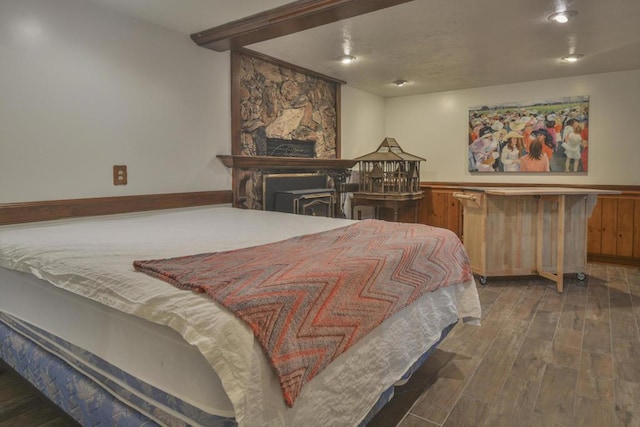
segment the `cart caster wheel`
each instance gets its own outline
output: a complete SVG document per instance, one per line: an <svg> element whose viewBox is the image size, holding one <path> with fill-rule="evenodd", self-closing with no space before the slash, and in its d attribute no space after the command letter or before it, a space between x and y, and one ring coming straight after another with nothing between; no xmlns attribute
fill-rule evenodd
<svg viewBox="0 0 640 427"><path fill-rule="evenodd" d="M480 276L479 278L481 285L486 285L487 281L487 276Z"/></svg>
<svg viewBox="0 0 640 427"><path fill-rule="evenodd" d="M585 273L581 272L577 273L577 278L579 281L583 281L586 277Z"/></svg>

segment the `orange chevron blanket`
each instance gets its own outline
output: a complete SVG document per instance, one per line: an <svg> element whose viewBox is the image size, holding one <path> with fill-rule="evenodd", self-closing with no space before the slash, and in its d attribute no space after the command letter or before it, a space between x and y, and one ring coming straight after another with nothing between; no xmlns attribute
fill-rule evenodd
<svg viewBox="0 0 640 427"><path fill-rule="evenodd" d="M304 385L314 377L340 354L386 319L424 294L445 286L470 280L472 276L468 256L457 236L448 230L423 225L395 223L373 220L364 220L349 226L325 232L300 236L274 243L225 252L210 253L160 260L134 261L135 269L168 282L177 287L207 294L248 324L259 341L279 379L287 405L292 406Z"/></svg>

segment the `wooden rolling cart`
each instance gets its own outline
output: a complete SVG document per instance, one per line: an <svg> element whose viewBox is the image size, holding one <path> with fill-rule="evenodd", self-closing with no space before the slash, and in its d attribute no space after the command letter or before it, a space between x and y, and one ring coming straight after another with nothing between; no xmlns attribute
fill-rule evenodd
<svg viewBox="0 0 640 427"><path fill-rule="evenodd" d="M552 187L490 187L480 188L468 187L453 195L463 204L464 212L463 222L464 243L471 260L473 272L480 276L480 283L485 284L488 276L539 275L554 281L558 292L563 292L563 275L575 273L580 280L584 280L587 258L587 221L596 202L598 194L618 194L614 191L574 188Z"/></svg>

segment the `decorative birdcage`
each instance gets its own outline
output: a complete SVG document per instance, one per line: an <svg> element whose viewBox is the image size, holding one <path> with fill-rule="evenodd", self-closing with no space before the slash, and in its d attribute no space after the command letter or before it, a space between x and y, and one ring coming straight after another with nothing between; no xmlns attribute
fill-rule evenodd
<svg viewBox="0 0 640 427"><path fill-rule="evenodd" d="M416 194L422 194L419 187L420 183L420 162L426 159L404 152L394 138L386 137L375 151L357 158L359 165L359 174L360 180L358 194L384 195L388 198L394 197L404 198Z"/></svg>

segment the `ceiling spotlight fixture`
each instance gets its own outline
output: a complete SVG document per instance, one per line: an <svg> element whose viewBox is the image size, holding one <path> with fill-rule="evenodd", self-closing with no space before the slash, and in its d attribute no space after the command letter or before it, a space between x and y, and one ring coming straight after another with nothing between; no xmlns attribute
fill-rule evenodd
<svg viewBox="0 0 640 427"><path fill-rule="evenodd" d="M567 22L578 14L578 12L574 11L567 10L567 11L558 12L553 14L548 17L548 20L553 21L559 23L567 23Z"/></svg>
<svg viewBox="0 0 640 427"><path fill-rule="evenodd" d="M341 62L344 64L349 64L357 59L355 58L357 57L350 55L344 55L339 57L340 62Z"/></svg>
<svg viewBox="0 0 640 427"><path fill-rule="evenodd" d="M401 87L407 84L408 83L407 81L402 79L397 79L399 80L395 80L393 83L399 87Z"/></svg>
<svg viewBox="0 0 640 427"><path fill-rule="evenodd" d="M570 62L576 62L585 56L582 54L572 54L562 58L563 61Z"/></svg>

